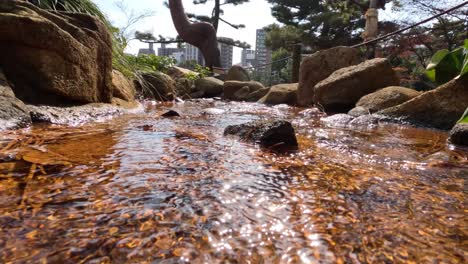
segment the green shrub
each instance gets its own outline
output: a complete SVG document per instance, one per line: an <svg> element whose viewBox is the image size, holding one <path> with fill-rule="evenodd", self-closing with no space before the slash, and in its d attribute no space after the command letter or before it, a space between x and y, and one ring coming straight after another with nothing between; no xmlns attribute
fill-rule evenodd
<svg viewBox="0 0 468 264"><path fill-rule="evenodd" d="M426 70L426 75L433 81L440 85L445 83L455 78L460 78L468 75L468 40L465 40L464 46L456 49L452 51L444 50L439 51L432 57L431 61Z"/></svg>
<svg viewBox="0 0 468 264"><path fill-rule="evenodd" d="M208 67L204 67L198 64L197 63L194 67L194 72L187 73L184 77L190 80L194 81L201 78L204 78L211 75L211 72L209 68Z"/></svg>
<svg viewBox="0 0 468 264"><path fill-rule="evenodd" d="M175 66L176 60L170 57L163 56L149 55L141 55L137 56L129 55L125 55L127 59L137 70L142 71L155 71L166 72L169 68Z"/></svg>

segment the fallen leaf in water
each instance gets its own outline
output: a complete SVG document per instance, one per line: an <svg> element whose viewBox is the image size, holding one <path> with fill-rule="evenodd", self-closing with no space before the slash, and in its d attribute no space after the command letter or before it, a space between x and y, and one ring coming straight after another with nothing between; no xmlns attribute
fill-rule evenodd
<svg viewBox="0 0 468 264"><path fill-rule="evenodd" d="M114 235L114 234L118 233L119 229L118 227L113 227L109 229L109 233L110 235Z"/></svg>
<svg viewBox="0 0 468 264"><path fill-rule="evenodd" d="M39 231L36 230L32 231L26 234L26 238L31 239L31 240L34 239L35 239L35 238L38 233L38 232Z"/></svg>
<svg viewBox="0 0 468 264"><path fill-rule="evenodd" d="M185 251L185 249L183 248L177 248L173 250L173 254L178 257L181 257Z"/></svg>
<svg viewBox="0 0 468 264"><path fill-rule="evenodd" d="M67 159L67 158L59 154L55 153L45 150L41 150L34 148L30 147L20 153L19 155L22 160L35 164L43 165L46 166L61 165L66 166L70 166L71 164Z"/></svg>

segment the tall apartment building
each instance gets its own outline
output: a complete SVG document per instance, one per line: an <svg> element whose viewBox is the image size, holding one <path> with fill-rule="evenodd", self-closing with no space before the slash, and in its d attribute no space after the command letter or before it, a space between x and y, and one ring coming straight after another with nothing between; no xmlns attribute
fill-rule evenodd
<svg viewBox="0 0 468 264"><path fill-rule="evenodd" d="M256 53L255 50L247 49L243 49L241 53L241 66L246 67L251 67L255 65L255 57Z"/></svg>
<svg viewBox="0 0 468 264"><path fill-rule="evenodd" d="M259 66L271 63L271 59L272 53L270 49L266 47L265 41L266 37L266 30L262 29L258 29L256 32L256 57L255 66Z"/></svg>
<svg viewBox="0 0 468 264"><path fill-rule="evenodd" d="M200 65L204 66L205 65L205 61L204 60L203 55L200 50L196 47L187 43L185 46L185 60L188 61L195 61Z"/></svg>
<svg viewBox="0 0 468 264"><path fill-rule="evenodd" d="M219 42L218 46L220 51L220 55L221 67L227 69L231 68L233 64L233 47L234 46ZM229 42L233 42L233 39L229 38L223 38L225 39Z"/></svg>
<svg viewBox="0 0 468 264"><path fill-rule="evenodd" d="M181 63L185 62L184 48L175 48L167 47L167 45L162 43L160 48L158 48L158 56L162 56L171 57L175 59L176 59L177 63Z"/></svg>
<svg viewBox="0 0 468 264"><path fill-rule="evenodd" d="M138 55L154 55L156 54L154 48L154 44L152 43L147 43L149 44L149 48L147 49L141 48L143 49L139 49Z"/></svg>

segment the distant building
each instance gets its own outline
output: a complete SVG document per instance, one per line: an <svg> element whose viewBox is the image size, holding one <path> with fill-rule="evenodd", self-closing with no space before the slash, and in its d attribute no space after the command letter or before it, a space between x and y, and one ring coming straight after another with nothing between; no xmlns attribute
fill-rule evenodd
<svg viewBox="0 0 468 264"><path fill-rule="evenodd" d="M139 49L138 55L140 56L141 55L156 55L154 48L154 44L152 43L147 43L149 44L149 48L147 49Z"/></svg>
<svg viewBox="0 0 468 264"><path fill-rule="evenodd" d="M234 46L219 42L218 47L219 45L220 55L221 67L227 69L231 68L233 64L233 47ZM230 42L233 42L234 40L230 38L223 38Z"/></svg>
<svg viewBox="0 0 468 264"><path fill-rule="evenodd" d="M195 61L200 65L204 66L205 64L204 60L203 55L200 50L196 47L187 43L184 50L185 54L185 60L188 61Z"/></svg>
<svg viewBox="0 0 468 264"><path fill-rule="evenodd" d="M171 57L173 57L177 62L177 64L180 64L185 62L186 61L185 56L185 52L183 51L179 51L181 52L177 52L173 53Z"/></svg>
<svg viewBox="0 0 468 264"><path fill-rule="evenodd" d="M252 67L254 64L255 66L255 58L256 52L255 50L247 49L243 49L241 53L241 66L244 67Z"/></svg>
<svg viewBox="0 0 468 264"><path fill-rule="evenodd" d="M258 29L256 33L256 56L255 66L260 66L271 63L271 59L272 53L270 49L266 47L266 41L265 43L266 35L266 30L262 29Z"/></svg>

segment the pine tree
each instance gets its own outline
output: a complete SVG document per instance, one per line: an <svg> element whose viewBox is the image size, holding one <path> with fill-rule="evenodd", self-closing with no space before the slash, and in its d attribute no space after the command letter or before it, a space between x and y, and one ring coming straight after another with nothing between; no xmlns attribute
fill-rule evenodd
<svg viewBox="0 0 468 264"><path fill-rule="evenodd" d="M214 2L214 4L212 12L211 17L205 16L200 16L192 14L188 14L189 17L200 21L211 23L217 32L219 27L219 23L222 22L232 27L238 29L246 26L242 24L234 24L223 19L222 16L224 13L221 6L232 5L238 5L246 3L251 0L224 0L222 3L221 0L194 0L193 4L205 4Z"/></svg>
<svg viewBox="0 0 468 264"><path fill-rule="evenodd" d="M273 5L272 10L273 16L281 23L299 28L303 32L302 41L313 49L323 49L341 45L349 45L356 44L362 41L361 35L365 25L364 14L369 7L369 0L331 0L327 1L317 0L267 0ZM378 0L378 7L383 9L389 0Z"/></svg>

